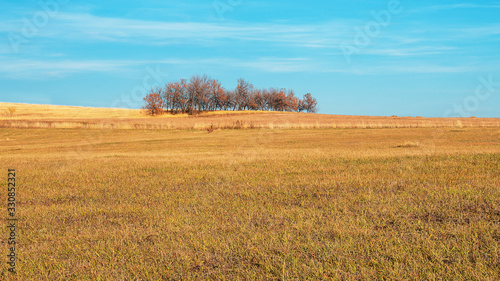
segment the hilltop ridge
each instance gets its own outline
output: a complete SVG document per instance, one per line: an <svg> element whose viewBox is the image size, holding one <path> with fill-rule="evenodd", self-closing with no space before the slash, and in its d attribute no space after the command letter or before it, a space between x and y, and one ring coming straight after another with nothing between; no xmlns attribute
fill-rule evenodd
<svg viewBox="0 0 500 281"><path fill-rule="evenodd" d="M397 128L484 127L500 127L500 118L436 118L381 116L357 116L265 111L222 111L206 112L195 115L181 114L165 114L158 116L150 116L144 110L136 109L104 108L13 103L1 102L0 107L0 127L35 128L79 128L102 129L241 129L252 129L257 128L272 129L355 128Z"/></svg>

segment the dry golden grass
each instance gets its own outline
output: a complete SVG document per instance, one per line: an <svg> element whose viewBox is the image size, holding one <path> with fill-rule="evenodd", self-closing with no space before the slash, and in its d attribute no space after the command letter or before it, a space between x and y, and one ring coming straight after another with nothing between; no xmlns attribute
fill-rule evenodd
<svg viewBox="0 0 500 281"><path fill-rule="evenodd" d="M70 129L0 129L0 163L4 173L9 166L17 169L19 227L18 280L198 280L215 279L238 280L323 280L327 279L348 280L399 279L404 280L491 280L500 277L500 129L491 128L321 129L290 129L216 130L210 133L199 130L92 130ZM1 261L0 280L15 279L6 272L7 264ZM0 188L6 191L6 182L1 182Z"/></svg>
<svg viewBox="0 0 500 281"><path fill-rule="evenodd" d="M397 146L400 147L404 147L408 148L413 147L418 147L420 144L417 142L407 141L405 142L401 145Z"/></svg>
<svg viewBox="0 0 500 281"><path fill-rule="evenodd" d="M0 102L0 120L10 119L23 120L39 120L37 119L45 120L78 119L89 119L120 118L144 118L145 116L141 114L141 110L123 109L98 108L88 107L67 106L47 105L8 103ZM15 113L11 115L9 114L9 108L15 108Z"/></svg>
<svg viewBox="0 0 500 281"><path fill-rule="evenodd" d="M500 127L500 119L496 118L433 118L350 116L298 113L276 112L230 111L210 112L192 116L185 114L172 115L168 114L152 117L145 114L141 110L73 107L0 103L0 127L9 128L76 128L99 129L193 129L206 130L210 128L219 129L253 129L257 128L278 129L316 129L339 128L438 128L445 127L452 128L475 127ZM7 108L16 108L15 114L10 115Z"/></svg>

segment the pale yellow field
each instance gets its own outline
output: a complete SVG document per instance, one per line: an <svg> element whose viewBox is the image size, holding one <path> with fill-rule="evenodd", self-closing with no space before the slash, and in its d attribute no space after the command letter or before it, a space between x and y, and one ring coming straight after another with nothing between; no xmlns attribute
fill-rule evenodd
<svg viewBox="0 0 500 281"><path fill-rule="evenodd" d="M204 130L210 128L218 129L233 128L241 129L254 128L283 129L353 128L440 128L447 127L451 128L474 127L500 127L500 119L496 118L436 118L402 117L352 116L279 112L231 111L210 112L192 116L185 114L172 115L168 114L152 117L137 109L124 109L94 108L59 106L0 103L0 127L11 128L81 128L104 129L197 129ZM15 108L15 112L11 115L8 108Z"/></svg>
<svg viewBox="0 0 500 281"><path fill-rule="evenodd" d="M104 108L72 106L46 105L34 104L10 103L0 102L0 120L7 120L11 119L22 120L34 120L38 119L43 120L55 120L78 119L108 119L113 118L126 119L151 118L144 110L138 109ZM244 114L259 113L255 111L217 111L204 113L203 116L211 116L231 114ZM184 118L188 117L188 114L178 114L174 115L170 114L166 114L159 116L155 116L156 119L161 118ZM14 108L15 110L14 114L10 114L9 108Z"/></svg>

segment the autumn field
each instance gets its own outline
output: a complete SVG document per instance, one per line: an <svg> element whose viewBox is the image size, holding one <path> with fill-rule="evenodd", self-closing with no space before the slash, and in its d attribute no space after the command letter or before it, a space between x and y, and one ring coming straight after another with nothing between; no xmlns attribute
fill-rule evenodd
<svg viewBox="0 0 500 281"><path fill-rule="evenodd" d="M218 129L317 129L340 128L437 128L444 127L451 128L474 127L500 127L500 118L431 118L396 116L385 117L381 116L356 116L313 114L289 112L243 111L225 111L207 112L190 116L186 114L168 114L152 117L142 110L134 109L99 108L4 103L0 103L0 128L73 128L96 129L187 129L206 130L211 128Z"/></svg>
<svg viewBox="0 0 500 281"><path fill-rule="evenodd" d="M233 112L188 116L146 117L138 111L105 112L109 109L53 108L17 105L14 114L7 113L12 104L0 104L0 162L5 175L0 187L7 193L7 168L15 168L17 181L18 245L17 275L10 274L4 261L0 262L0 280L7 280L356 280L365 279L422 280L494 280L500 278L500 129L498 119L465 118L459 119L336 116L293 113ZM7 230L2 235L3 252L7 253ZM86 122L96 126L78 127Z"/></svg>

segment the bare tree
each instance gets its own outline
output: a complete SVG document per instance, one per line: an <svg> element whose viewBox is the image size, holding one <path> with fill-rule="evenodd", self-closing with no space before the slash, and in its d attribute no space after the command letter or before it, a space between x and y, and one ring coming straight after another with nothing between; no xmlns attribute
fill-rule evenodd
<svg viewBox="0 0 500 281"><path fill-rule="evenodd" d="M152 88L145 98L143 99L146 105L142 108L148 110L149 114L154 115L162 114L163 113L164 103L160 93L161 93L161 89L158 89L154 90Z"/></svg>
<svg viewBox="0 0 500 281"><path fill-rule="evenodd" d="M287 95L286 102L286 110L289 111L293 111L298 112L299 100L295 95L295 94L293 90L289 90Z"/></svg>
<svg viewBox="0 0 500 281"><path fill-rule="evenodd" d="M197 75L191 77L188 85L188 93L189 97L188 100L188 113L192 114L195 110L200 111L205 110L208 103L208 85L209 78L205 75L201 76Z"/></svg>
<svg viewBox="0 0 500 281"><path fill-rule="evenodd" d="M225 91L220 82L216 80L212 79L213 80L209 80L208 88L209 94L209 98L210 102L208 110L219 110L223 108L223 104L226 96L225 95Z"/></svg>
<svg viewBox="0 0 500 281"><path fill-rule="evenodd" d="M310 93L306 93L303 98L304 108L308 113L315 113L317 110L317 101L315 98L314 99Z"/></svg>
<svg viewBox="0 0 500 281"><path fill-rule="evenodd" d="M236 100L235 101L238 107L238 110L245 110L248 108L248 104L250 96L250 94L253 88L253 85L241 78L239 80L238 78L238 83L235 92L235 96Z"/></svg>
<svg viewBox="0 0 500 281"><path fill-rule="evenodd" d="M144 108L148 110L153 115L160 114L164 111L175 113L179 112L192 114L199 111L230 110L260 110L310 112L316 112L317 108L317 101L308 93L301 99L296 98L294 90L282 88L255 89L252 84L243 79L239 79L237 86L234 90L229 91L224 89L218 80L208 78L206 75L198 76L192 76L189 80L183 79L179 81L167 83L163 89L159 88L150 91L144 99L145 103Z"/></svg>

